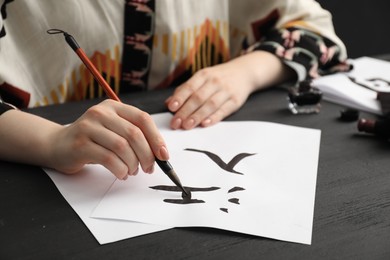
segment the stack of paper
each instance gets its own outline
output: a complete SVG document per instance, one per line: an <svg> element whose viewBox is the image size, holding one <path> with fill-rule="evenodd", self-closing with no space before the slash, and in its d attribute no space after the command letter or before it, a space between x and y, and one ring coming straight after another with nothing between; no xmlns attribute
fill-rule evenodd
<svg viewBox="0 0 390 260"><path fill-rule="evenodd" d="M359 110L381 115L384 113L381 104L377 98L379 92L390 92L390 62L385 61L368 57L362 57L357 59L348 61L353 64L353 70L346 73L340 73L324 76L314 80L312 85L322 90L324 99L350 108L354 108Z"/></svg>

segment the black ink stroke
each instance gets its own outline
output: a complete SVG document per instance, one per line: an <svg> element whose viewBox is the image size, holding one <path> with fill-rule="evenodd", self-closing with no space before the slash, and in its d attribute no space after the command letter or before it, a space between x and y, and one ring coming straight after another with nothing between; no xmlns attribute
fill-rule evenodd
<svg viewBox="0 0 390 260"><path fill-rule="evenodd" d="M242 191L246 189L241 187L236 186L236 187L231 188L228 192L229 193L230 193L238 191Z"/></svg>
<svg viewBox="0 0 390 260"><path fill-rule="evenodd" d="M348 76L347 78L352 82L356 84L366 88L377 92L381 90L379 89L378 88L378 82L382 82L387 85L384 87L387 89L389 86L390 88L390 82L385 79L381 78L377 78L361 79L359 82L359 79L354 77ZM373 84L373 86L370 86L372 85L365 83L368 82Z"/></svg>
<svg viewBox="0 0 390 260"><path fill-rule="evenodd" d="M226 171L237 174L243 175L243 173L237 172L237 171L233 169L237 164L239 162L243 159L249 156L255 155L255 153L242 153L238 154L229 161L231 162L226 163L217 155L213 153L207 151L189 148L187 148L183 150L190 151L203 153L205 154L212 160L221 168Z"/></svg>
<svg viewBox="0 0 390 260"><path fill-rule="evenodd" d="M228 209L226 208L220 208L220 210L226 213L228 213Z"/></svg>
<svg viewBox="0 0 390 260"><path fill-rule="evenodd" d="M204 203L206 202L202 200L192 199L191 196L186 196L183 192L182 195L182 199L164 199L163 201L167 203L180 204L189 204L200 203ZM162 185L159 185L155 186L150 186L149 188L162 191L177 192L181 192L181 190L179 187L175 186ZM221 188L219 187L208 187L204 188L194 187L184 187L185 189L190 191L191 193L194 192L208 192L218 190Z"/></svg>
<svg viewBox="0 0 390 260"><path fill-rule="evenodd" d="M157 190L175 192L182 192L180 188L176 186L162 185L158 185L156 186L150 186L149 188ZM187 189L192 192L205 192L214 191L220 189L220 187L207 187L203 188L195 187L185 187L183 188Z"/></svg>
<svg viewBox="0 0 390 260"><path fill-rule="evenodd" d="M192 199L164 199L163 201L167 203L178 204L191 204L200 203L204 203L206 202L202 200Z"/></svg>
<svg viewBox="0 0 390 260"><path fill-rule="evenodd" d="M232 203L237 204L239 205L240 203L239 204L239 199L237 198L232 198L228 200L228 201Z"/></svg>

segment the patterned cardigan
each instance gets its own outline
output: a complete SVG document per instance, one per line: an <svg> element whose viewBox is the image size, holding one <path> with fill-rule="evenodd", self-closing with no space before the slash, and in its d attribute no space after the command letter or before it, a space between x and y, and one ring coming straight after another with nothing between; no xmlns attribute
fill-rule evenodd
<svg viewBox="0 0 390 260"><path fill-rule="evenodd" d="M0 28L0 94L5 101L21 108L60 103L68 101L99 97L105 94L94 81L91 75L61 37L47 34L47 30L53 28L62 29L73 35L95 65L117 93L164 88L181 84L197 71L205 67L215 65L252 51L261 50L271 52L279 57L289 66L295 70L299 81L317 77L324 73L348 70L346 48L334 31L331 14L325 10L314 0L185 0L109 0L72 0L62 1L42 0L38 1L18 0L0 0L1 11Z"/></svg>

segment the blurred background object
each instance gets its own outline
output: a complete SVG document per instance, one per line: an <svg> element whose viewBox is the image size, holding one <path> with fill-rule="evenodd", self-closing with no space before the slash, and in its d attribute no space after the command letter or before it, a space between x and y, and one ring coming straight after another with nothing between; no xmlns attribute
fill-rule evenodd
<svg viewBox="0 0 390 260"><path fill-rule="evenodd" d="M340 38L344 41L348 51L349 58L357 58L363 56L375 56L388 54L386 59L390 59L390 33L387 26L390 24L390 16L388 15L390 8L390 0L376 0L372 1L360 0L317 0L325 9L329 10L332 14L336 32Z"/></svg>

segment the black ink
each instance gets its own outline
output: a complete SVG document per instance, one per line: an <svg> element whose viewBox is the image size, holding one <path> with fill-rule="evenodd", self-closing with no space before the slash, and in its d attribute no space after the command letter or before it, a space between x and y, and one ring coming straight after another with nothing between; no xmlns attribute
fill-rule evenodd
<svg viewBox="0 0 390 260"><path fill-rule="evenodd" d="M239 204L239 199L237 198L232 198L228 200L228 201L232 203L237 204L239 205L240 203Z"/></svg>
<svg viewBox="0 0 390 260"><path fill-rule="evenodd" d="M233 169L237 164L239 162L246 157L251 156L256 154L254 153L241 153L236 155L230 162L226 163L217 155L213 153L207 151L194 149L190 148L187 148L183 150L203 153L205 154L212 160L221 168L226 171L231 172L237 174L243 175L243 173L238 172Z"/></svg>
<svg viewBox="0 0 390 260"><path fill-rule="evenodd" d="M192 199L182 199L184 200L176 199L164 199L163 201L167 203L180 204L189 204L200 203L204 203L206 202L202 200Z"/></svg>
<svg viewBox="0 0 390 260"><path fill-rule="evenodd" d="M381 86L380 82L382 82L384 86L384 88L386 88L390 87L390 82L385 79L381 78L377 78L361 79L360 81L358 80L360 79L349 76L347 78L352 82L356 84L371 90L373 90L377 92L380 91L380 86ZM372 85L368 84L371 83L372 83ZM366 83L367 82L369 83Z"/></svg>
<svg viewBox="0 0 390 260"><path fill-rule="evenodd" d="M226 208L220 208L220 210L226 213L228 213L228 209Z"/></svg>
<svg viewBox="0 0 390 260"><path fill-rule="evenodd" d="M192 199L191 196L191 192L208 192L218 190L221 188L219 187L208 187L204 188L192 187L184 187L185 190L188 191L189 196L186 193L182 192L182 200L178 199L164 199L163 201L167 203L182 204L184 204L205 203L206 202L202 200ZM181 190L179 187L175 186L162 185L159 185L155 186L150 186L149 188L162 191L177 192L181 192Z"/></svg>
<svg viewBox="0 0 390 260"><path fill-rule="evenodd" d="M182 198L185 200L191 200L192 195L190 190L188 189L183 188L185 189L185 192L182 192Z"/></svg>
<svg viewBox="0 0 390 260"><path fill-rule="evenodd" d="M236 187L238 186L234 187L227 192L230 193L238 191L241 191L246 190L244 188L240 187Z"/></svg>
<svg viewBox="0 0 390 260"><path fill-rule="evenodd" d="M149 188L157 190L175 192L182 192L182 191L179 187L175 186L162 185L159 185L155 186L150 186ZM190 191L191 192L205 192L214 191L220 189L220 187L208 187L204 188L192 187L184 187L185 189Z"/></svg>

